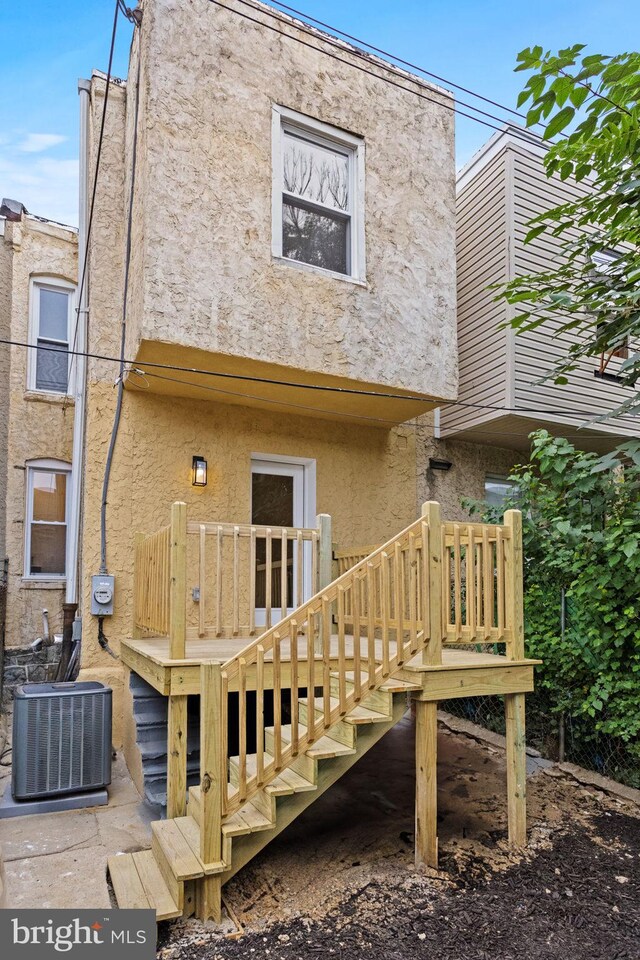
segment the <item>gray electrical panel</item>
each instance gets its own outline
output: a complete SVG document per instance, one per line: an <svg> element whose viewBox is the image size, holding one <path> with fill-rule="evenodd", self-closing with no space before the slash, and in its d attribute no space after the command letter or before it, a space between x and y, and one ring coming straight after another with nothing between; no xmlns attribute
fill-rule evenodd
<svg viewBox="0 0 640 960"><path fill-rule="evenodd" d="M93 616L111 616L113 613L114 602L115 578L109 574L92 575L91 609L90 611Z"/></svg>
<svg viewBox="0 0 640 960"><path fill-rule="evenodd" d="M65 683L28 683L17 688L14 702L13 733L12 793L15 800L24 800L103 788L111 782L112 690L97 681Z"/></svg>

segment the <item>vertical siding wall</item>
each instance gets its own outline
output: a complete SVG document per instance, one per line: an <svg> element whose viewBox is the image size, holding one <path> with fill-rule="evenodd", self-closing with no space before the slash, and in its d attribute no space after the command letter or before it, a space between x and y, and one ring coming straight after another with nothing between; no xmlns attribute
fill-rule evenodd
<svg viewBox="0 0 640 960"><path fill-rule="evenodd" d="M509 228L507 182L508 151L504 150L487 164L475 178L461 189L457 199L457 309L459 360L459 400L467 403L506 406L507 388L507 331L498 327L507 317L504 303L494 303L495 291L488 289L491 284L505 281L508 273L508 246ZM459 407L442 409L442 430L446 433L478 424L492 417L491 411Z"/></svg>
<svg viewBox="0 0 640 960"><path fill-rule="evenodd" d="M569 383L564 386L555 385L552 381L537 382L565 356L576 337L569 334L554 336L559 326L557 321L549 320L543 326L515 336L515 406L531 407L560 412L553 420L577 426L593 417L610 411L632 392L616 383L597 379L593 373L599 366L598 358L584 359L577 370L569 375ZM512 147L514 232L514 266L516 275L553 270L561 253L562 243L545 234L526 246L524 240L528 230L527 223L533 217L557 205L576 200L590 192L589 186L547 178L541 156ZM633 434L638 433L638 423L627 418L597 425L600 431ZM616 373L622 361L613 357L607 368L607 372Z"/></svg>

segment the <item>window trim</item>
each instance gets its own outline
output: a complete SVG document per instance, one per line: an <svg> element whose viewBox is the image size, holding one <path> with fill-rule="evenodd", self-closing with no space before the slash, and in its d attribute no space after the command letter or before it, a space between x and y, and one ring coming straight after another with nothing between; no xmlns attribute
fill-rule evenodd
<svg viewBox="0 0 640 960"><path fill-rule="evenodd" d="M67 387L66 391L48 390L36 386L38 344L40 329L40 305L39 290L47 289L57 292L64 292L68 294L67 349L71 349L73 321L76 298L76 286L73 282L60 277L47 275L38 275L30 277L29 300L29 325L28 342L37 348L28 350L27 363L27 392L56 397L70 397L74 395L72 356L68 354L68 366Z"/></svg>
<svg viewBox="0 0 640 960"><path fill-rule="evenodd" d="M272 110L272 256L274 260L311 272L337 279L362 285L366 284L365 235L364 215L365 143L363 139L333 126L279 105L273 105ZM295 132L325 147L329 146L349 153L350 212L344 216L349 220L349 272L341 273L284 256L282 242L282 212L284 191L283 176L283 138L287 130ZM322 204L311 204L315 208L322 209ZM330 209L329 213L336 214L341 212Z"/></svg>
<svg viewBox="0 0 640 960"><path fill-rule="evenodd" d="M68 538L71 501L71 480L72 466L69 462L56 459L35 459L26 462L25 505L25 523L23 581L48 582L65 583L67 576L68 548ZM30 573L31 561L31 529L33 521L33 482L34 474L39 472L53 472L67 475L65 506L65 520L64 525L66 529L65 544L65 574L60 574L49 573L35 574Z"/></svg>

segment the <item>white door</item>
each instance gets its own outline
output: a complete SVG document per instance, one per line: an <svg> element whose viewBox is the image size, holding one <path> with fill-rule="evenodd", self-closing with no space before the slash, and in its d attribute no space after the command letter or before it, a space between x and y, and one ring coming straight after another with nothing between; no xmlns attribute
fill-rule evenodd
<svg viewBox="0 0 640 960"><path fill-rule="evenodd" d="M251 466L251 524L278 527L303 527L313 525L315 516L315 493L313 479L314 461L292 461L253 456ZM303 545L303 583L304 597L297 598L297 545L292 541L288 542L286 558L281 557L281 542L275 537L272 545L271 568L271 624L276 623L281 617L281 577L287 577L287 613L291 612L312 593L311 574L311 544ZM256 623L263 626L266 622L266 542L258 539L256 553Z"/></svg>

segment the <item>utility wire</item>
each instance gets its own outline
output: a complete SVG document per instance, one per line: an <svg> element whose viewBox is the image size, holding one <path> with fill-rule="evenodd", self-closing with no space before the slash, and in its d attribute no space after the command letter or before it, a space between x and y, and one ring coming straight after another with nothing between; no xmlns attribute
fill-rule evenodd
<svg viewBox="0 0 640 960"><path fill-rule="evenodd" d="M72 341L70 376L73 369L73 360L77 340L83 291L84 291L89 255L89 248L92 229L103 143L104 137L111 78L119 12L121 8L121 0L116 0L115 5L106 79L106 84L97 149L91 200L80 285L77 295L77 301L74 333Z"/></svg>
<svg viewBox="0 0 640 960"><path fill-rule="evenodd" d="M274 5L300 18L303 23L313 23L330 32L368 49L396 63L418 72L450 87L457 89L486 103L526 120L526 115L519 111L478 93L455 82L432 72L418 65L354 36L312 16L277 0L270 0ZM255 6L252 8L257 10L261 8ZM282 20L283 24L290 21ZM540 122L538 125L543 126Z"/></svg>
<svg viewBox="0 0 640 960"><path fill-rule="evenodd" d="M294 41L308 48L404 91L444 109L473 120L498 132L503 132L505 119L491 114L463 101L456 101L482 115L497 121L498 126L473 114L467 113L455 106L429 96L419 91L406 86L374 71L328 51L274 26L217 0L207 0L217 6L281 36ZM340 50L344 50L343 46L329 37L319 37L312 31L277 16L276 12L271 13L255 7L243 0L238 0L257 12L263 13L284 24L305 33L318 41L324 42ZM368 57L364 52L354 49L345 51L357 59L369 61ZM513 136L530 144L530 139L514 131ZM420 79L416 77L413 82L420 83ZM381 64L379 69L383 69L385 64ZM407 81L412 82L409 76Z"/></svg>
<svg viewBox="0 0 640 960"><path fill-rule="evenodd" d="M148 361L138 361L97 353L76 351L76 355L81 355L87 358L119 364L121 372L115 382L118 387L127 373L150 376L152 370L162 370L236 381L240 380L250 382L328 393L361 396L373 399L389 399L397 401L425 402L425 395L399 394L355 388L285 380L224 371L220 371ZM449 401L443 400L437 404L441 407L458 406L471 409L486 410L508 413L534 413L548 415L578 416L593 417L600 416L600 412L552 408L546 409L530 407L508 407L459 401ZM61 352L59 347L47 347L22 341L16 341L0 338L0 344L28 349L56 352ZM193 380L179 379L177 382L205 389L210 389ZM251 394L237 393L238 397L254 398ZM321 408L309 407L308 409L318 410ZM287 406L295 405L286 401Z"/></svg>

